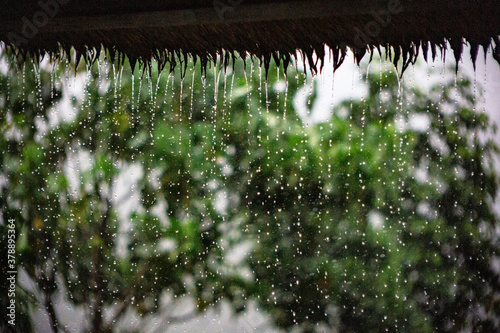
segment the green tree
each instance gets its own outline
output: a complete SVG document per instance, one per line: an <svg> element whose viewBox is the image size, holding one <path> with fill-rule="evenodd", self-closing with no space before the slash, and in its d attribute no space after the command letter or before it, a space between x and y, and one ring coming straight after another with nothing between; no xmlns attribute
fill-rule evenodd
<svg viewBox="0 0 500 333"><path fill-rule="evenodd" d="M282 89L283 71L272 66L266 76L257 64L239 62L225 72L210 67L204 75L198 65L189 64L187 72L160 75L152 68L151 76L121 70L102 60L87 71L81 65L75 77L87 76L83 97L69 96L73 115L71 120L50 121L55 109L60 109L69 93L61 79L69 64L46 70L27 62L23 70L11 64L1 76L0 159L2 221L16 220L18 264L37 285L36 301L48 311L54 332L63 329L52 299L61 289L72 303L87 308L87 331L109 332L130 308L146 320L151 316L163 317L166 323L177 320L160 307L163 293L170 293L175 299L187 294L195 300L199 312L226 299L237 311L244 310L249 300L257 300L281 329L311 331L325 327L345 331L493 331L499 327L499 276L491 264L498 251L497 220L492 208L498 182L490 163L497 150L493 143L480 141L480 133L489 128L486 116L476 111L469 80L460 80L435 87L428 96L414 88L400 88L395 73L371 74L365 78L370 90L367 98L338 105L330 121L305 128L293 108L292 98L305 81L303 73L288 69L287 89ZM141 177L135 187L141 199L124 221L118 217L128 193L115 193L120 177L130 165L140 165ZM234 263L227 257L242 244L249 244L247 257ZM418 131L407 125L417 116L430 122L426 131ZM19 289L18 295L25 295L25 309L33 292ZM89 166L67 171L77 160ZM104 310L111 310L111 319L105 320Z"/></svg>
<svg viewBox="0 0 500 333"><path fill-rule="evenodd" d="M500 297L499 273L492 266L492 260L498 257L497 217L493 211L492 203L498 191L498 181L491 160L497 149L493 142L481 140L481 133L489 127L486 115L476 111L470 81L466 79L435 86L428 96L415 88L399 87L395 72L366 76L370 94L362 101L347 101L337 107L331 120L304 131L297 125L262 126L264 152L260 156L253 154L250 171L237 176L234 186L245 196L241 205L250 211L246 223L258 245L249 260L256 279L256 294L261 305L270 312L277 325L286 328L297 326L312 332L320 324L343 331L369 332L490 331L499 330ZM430 123L424 131L413 130L410 126L414 118L425 119ZM244 175L255 174L248 182ZM274 139L287 128L280 140Z"/></svg>
<svg viewBox="0 0 500 333"><path fill-rule="evenodd" d="M3 53L3 59L9 60L6 73L1 74L2 111L0 144L4 152L1 162L2 188L1 204L2 221L15 220L18 238L17 247L18 265L36 285L36 290L25 290L19 285L18 296L25 293L35 301L23 303L45 307L53 331L65 330L54 306L54 296L61 290L74 306L83 306L87 316L87 330L94 332L109 332L130 308L143 317L158 312L167 323L186 318L172 316L159 306L165 291L175 297L190 295L197 303L196 310L201 311L223 298L232 300L238 310L244 309L248 282L233 271L221 276L223 232L224 216L215 210L216 194L214 184L224 179L217 160L223 150L224 134L217 125L217 92L221 97L218 103L220 109L229 101L221 96L230 92L223 87L231 83L225 79L215 88L212 71L203 74L198 63L195 72L190 72L193 85L189 94L183 86L189 79L182 79L180 72L159 76L155 70L149 77L136 70L135 76L102 60L86 70L83 64L73 73L68 63L55 66L38 66L29 60L19 68ZM114 197L117 180L125 168L134 164L141 164L143 175L138 184L128 183L129 188L137 187L141 199L131 216L119 222L118 214L129 193L122 193L119 198ZM83 97L74 95L65 87L80 80L84 77ZM164 202L166 209L160 214L152 212L156 202ZM52 120L68 112L74 114L70 120ZM111 319L105 320L104 313L111 310ZM69 99L69 111L63 100L66 94ZM3 232L2 245L7 244ZM30 329L17 326L22 332ZM158 215L165 215L165 222Z"/></svg>

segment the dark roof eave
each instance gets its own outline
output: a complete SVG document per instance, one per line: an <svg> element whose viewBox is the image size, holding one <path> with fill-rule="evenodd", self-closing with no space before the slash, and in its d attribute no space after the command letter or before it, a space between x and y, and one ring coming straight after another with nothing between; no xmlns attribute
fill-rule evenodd
<svg viewBox="0 0 500 333"><path fill-rule="evenodd" d="M325 44L343 53L347 47L353 50L358 58L364 56L365 50L380 46L391 46L396 56L401 53L403 58L410 59L416 54L415 47L442 47L448 41L454 49L456 55L460 58L463 40L469 41L474 51L480 45L487 47L494 45L496 57L500 59L500 46L497 38L500 33L500 0L471 1L429 0L374 0L298 1L244 0L225 5L220 1L214 7L212 1L167 1L143 0L143 8L138 1L113 10L114 0L108 0L96 8L77 0L63 4L68 0L50 0L60 2L58 11L49 11L35 6L28 10L22 4L34 4L25 0L18 0L18 4L8 20L0 20L0 40L15 46L19 52L41 53L46 51L54 53L73 47L83 54L88 49L104 47L109 50L148 62L152 56L172 60L171 55L182 53L204 58L208 61L223 50L255 55L265 59L283 59L299 50L307 55L316 52L321 54ZM42 10L46 13L47 22L35 21L43 18ZM168 53L164 57L158 53Z"/></svg>

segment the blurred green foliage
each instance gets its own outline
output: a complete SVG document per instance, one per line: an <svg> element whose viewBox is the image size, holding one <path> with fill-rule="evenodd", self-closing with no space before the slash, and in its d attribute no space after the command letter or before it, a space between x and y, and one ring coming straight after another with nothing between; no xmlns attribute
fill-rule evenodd
<svg viewBox="0 0 500 333"><path fill-rule="evenodd" d="M36 291L19 285L20 315L27 315L29 304L46 308L54 332L64 328L53 304L56 293L61 290L71 304L86 308L87 331L110 332L131 308L143 318L160 317L167 323L177 320L162 311L163 294L192 297L201 313L225 299L240 313L252 299L270 314L275 325L286 330L371 332L494 331L500 328L499 272L493 266L499 251L498 220L491 207L498 190L498 180L491 164L498 148L490 141L480 139L481 133L491 128L487 116L477 111L471 85L467 78L440 84L426 95L416 87L400 87L395 72L367 73L368 97L337 105L330 120L306 128L293 107L293 98L306 81L304 74L289 67L285 90L284 70L271 66L267 79L257 63L240 61L226 71L212 68L202 77L199 65L190 65L183 81L179 73L142 75L119 69L104 61L72 74L68 64L38 67L28 62L20 68L10 63L0 75L0 200L2 247L6 244L4 230L7 219L16 219L18 265L36 285ZM140 166L139 182L125 182L125 189L117 192L120 176L133 166ZM425 131L412 128L415 118L429 122ZM82 96L67 86L85 81ZM245 251L242 260L229 261L230 254ZM119 213L130 205L132 213L123 220ZM0 312L3 318L7 300L2 297ZM55 120L58 114L71 114L70 119ZM141 198L136 202L127 198L135 192ZM241 250L241 244L250 244L249 250ZM32 328L17 326L24 333Z"/></svg>

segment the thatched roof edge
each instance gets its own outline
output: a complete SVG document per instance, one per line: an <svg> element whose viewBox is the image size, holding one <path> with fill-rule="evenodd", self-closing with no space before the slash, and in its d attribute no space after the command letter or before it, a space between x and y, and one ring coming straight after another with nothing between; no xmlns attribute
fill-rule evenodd
<svg viewBox="0 0 500 333"><path fill-rule="evenodd" d="M470 58L475 69L479 48L483 49L485 56L490 51L494 59L500 64L500 36L495 36L481 43L469 42L465 39L445 39L438 41L412 41L405 45L387 43L383 44L367 44L365 48L361 48L343 43L339 45L323 44L314 47L298 48L292 52L284 53L279 51L255 52L244 50L220 49L215 51L199 53L180 50L157 49L140 56L128 56L128 62L133 72L138 67L149 72L154 59L160 71L167 70L172 73L179 65L181 69L181 74L185 72L189 59L201 63L201 67L204 72L208 66L220 64L225 68L231 65L238 58L250 58L257 59L267 72L272 61L278 66L284 66L285 72L292 59L297 60L299 55L304 62L304 68L308 69L313 74L320 72L323 68L327 56L333 61L335 71L341 66L349 52L352 53L358 65L365 56L370 56L370 62L375 54L392 62L397 67L400 60L401 75L410 65L414 65L421 52L425 61L441 58L444 62L447 55L446 50L450 45L456 62L457 71L463 56L464 46L466 42L470 47ZM17 62L21 64L28 59L33 59L38 63L47 56L54 62L65 60L72 63L76 66L83 61L91 66L104 53L106 59L120 67L124 65L128 53L117 50L114 46L101 45L92 47L86 45L69 47L61 45L54 49L42 48L35 50L20 48L14 45L0 42L11 53L16 57Z"/></svg>
<svg viewBox="0 0 500 333"><path fill-rule="evenodd" d="M367 53L372 57L375 51L397 64L402 59L402 71L415 62L421 51L426 60L440 55L445 59L447 46L451 46L458 66L466 42L470 45L471 59L475 66L479 48L492 52L494 58L500 63L500 0L473 1L469 0L337 0L333 1L319 0L308 1L264 0L231 1L235 6L221 17L217 8L206 7L212 1L188 2L143 0L155 11L149 11L147 6L138 11L138 3L119 7L116 0L109 0L96 9L76 0L72 8L67 0L46 0L68 3L67 7L60 6L61 12L44 22L35 28L37 9L29 0L20 0L11 14L19 18L9 21L0 21L0 40L22 61L28 57L39 58L47 54L54 60L65 58L69 60L72 47L77 62L83 59L90 64L94 62L103 49L110 61L122 64L127 56L132 68L138 65L148 68L154 58L160 68L172 71L179 65L185 65L188 58L199 61L204 69L211 63L219 62L226 67L238 56L244 58L250 56L258 59L267 71L271 60L286 67L299 52L313 73L321 70L325 60L325 47L329 48L335 69L341 65L348 51L352 52L358 64ZM33 23L28 19L33 12ZM29 14L22 14L31 7Z"/></svg>

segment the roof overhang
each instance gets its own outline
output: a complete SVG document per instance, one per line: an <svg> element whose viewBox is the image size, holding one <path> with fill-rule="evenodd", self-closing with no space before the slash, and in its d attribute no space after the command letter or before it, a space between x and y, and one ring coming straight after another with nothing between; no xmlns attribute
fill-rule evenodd
<svg viewBox="0 0 500 333"><path fill-rule="evenodd" d="M465 41L471 45L471 57L475 63L478 47L492 48L495 57L500 63L500 0L494 0L316 0L312 1L234 0L165 1L155 0L127 1L111 0L104 1L59 0L7 0L0 16L0 39L19 54L39 55L48 52L55 57L67 54L71 47L91 61L95 51L104 47L112 58L122 55L127 55L133 64L137 60L147 63L153 58L173 68L182 56L193 56L206 63L222 55L226 64L235 53L242 56L251 55L259 57L266 66L272 59L278 62L286 62L299 51L308 59L313 71L320 68L326 46L331 48L336 66L340 65L347 51L352 50L359 61L367 52L384 47L395 62L403 58L403 68L413 62L422 49L426 56L428 49L433 56L449 44L453 48L456 58L460 59ZM319 59L319 65L313 58L314 53Z"/></svg>

